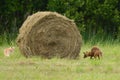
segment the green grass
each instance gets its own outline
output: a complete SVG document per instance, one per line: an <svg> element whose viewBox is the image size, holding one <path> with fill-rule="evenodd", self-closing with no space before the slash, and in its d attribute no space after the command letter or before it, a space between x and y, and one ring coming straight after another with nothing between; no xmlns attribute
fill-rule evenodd
<svg viewBox="0 0 120 80"><path fill-rule="evenodd" d="M77 60L57 59L56 58L52 59L42 59L37 57L29 58L27 59L20 54L18 47L15 46L16 48L14 53L9 57L5 57L3 54L4 47L5 48L10 46L6 44L1 46L0 47L0 80L120 80L120 43L110 43L104 42L106 43L101 44L101 42L96 44L97 45L101 48L103 52L103 56L102 59L98 60L97 58L96 60L94 59L90 60L89 58L83 59L83 51L90 50L90 49L93 45L88 42L89 43L83 44L80 55L80 58ZM15 45L14 43L13 45Z"/></svg>

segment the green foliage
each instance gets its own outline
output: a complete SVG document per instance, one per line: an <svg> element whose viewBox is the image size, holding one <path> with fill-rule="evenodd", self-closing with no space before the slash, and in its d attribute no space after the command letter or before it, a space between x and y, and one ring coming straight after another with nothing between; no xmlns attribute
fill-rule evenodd
<svg viewBox="0 0 120 80"><path fill-rule="evenodd" d="M12 34L15 37L18 32L18 30L24 21L27 17L28 16L38 11L55 11L60 13L75 21L79 29L80 30L84 40L88 40L94 37L94 36L98 36L98 38L102 38L103 40L110 37L113 39L120 39L120 1L118 0L1 0L0 3L0 35L4 35L4 33Z"/></svg>
<svg viewBox="0 0 120 80"><path fill-rule="evenodd" d="M96 34L98 35L102 35L98 37L107 38L105 37L110 36L115 39L117 39L119 36L120 29L119 31L120 23L120 11L118 6L117 6L120 2L117 0L113 1L115 0L91 0L93 1L89 0L65 0L61 1L55 0L51 0L50 2L49 0L48 8L49 10L56 11L74 20L77 24L84 38L88 40L91 37L95 36Z"/></svg>
<svg viewBox="0 0 120 80"><path fill-rule="evenodd" d="M0 35L4 33L4 32L11 33L17 33L19 28L22 24L28 15L29 15L35 12L41 10L39 11L43 10L47 10L46 9L47 0L34 0L36 1L32 0L1 0L0 3L0 7L1 5L0 10L0 31L1 29Z"/></svg>

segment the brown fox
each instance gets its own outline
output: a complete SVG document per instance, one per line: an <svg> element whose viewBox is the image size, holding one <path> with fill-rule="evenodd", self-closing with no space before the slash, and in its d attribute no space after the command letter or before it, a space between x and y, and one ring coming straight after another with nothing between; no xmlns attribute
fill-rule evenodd
<svg viewBox="0 0 120 80"><path fill-rule="evenodd" d="M90 57L91 60L93 56L95 59L97 56L99 60L102 55L102 52L101 51L98 47L94 46L95 47L92 47L91 51L87 52L89 51L83 52L84 54L84 58L89 57Z"/></svg>

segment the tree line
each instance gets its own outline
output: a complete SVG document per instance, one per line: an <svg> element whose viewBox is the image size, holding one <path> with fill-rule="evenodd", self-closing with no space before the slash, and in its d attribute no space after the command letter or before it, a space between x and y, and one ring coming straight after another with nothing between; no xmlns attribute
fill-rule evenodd
<svg viewBox="0 0 120 80"><path fill-rule="evenodd" d="M67 17L74 20L78 27L78 28L83 36L83 37L87 39L94 36L105 37L109 36L113 38L114 39L120 39L120 0L1 0L0 3L0 35L7 34L12 35L16 35L23 22L24 22L27 17L28 16L38 11L54 11L66 16Z"/></svg>

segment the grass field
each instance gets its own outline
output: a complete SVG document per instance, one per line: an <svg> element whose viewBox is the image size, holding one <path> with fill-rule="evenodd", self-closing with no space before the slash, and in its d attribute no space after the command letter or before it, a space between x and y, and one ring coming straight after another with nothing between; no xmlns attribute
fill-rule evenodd
<svg viewBox="0 0 120 80"><path fill-rule="evenodd" d="M94 59L90 60L89 58L83 59L83 51L90 50L90 49L92 45L90 44L83 44L80 55L80 58L77 60L57 59L55 58L53 59L43 59L36 57L26 59L26 58L21 55L18 48L16 47L14 54L13 54L9 57L5 57L3 54L4 47L5 48L10 46L6 44L1 46L0 47L0 80L120 80L120 43L106 43L102 44L97 44L101 49L103 51L103 55L102 59L98 60L97 58L96 60Z"/></svg>

